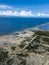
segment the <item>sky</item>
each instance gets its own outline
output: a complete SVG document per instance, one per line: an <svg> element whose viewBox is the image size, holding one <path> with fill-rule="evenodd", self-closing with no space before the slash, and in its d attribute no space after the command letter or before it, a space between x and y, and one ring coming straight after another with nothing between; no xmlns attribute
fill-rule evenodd
<svg viewBox="0 0 49 65"><path fill-rule="evenodd" d="M49 17L49 0L0 0L0 16L5 16L3 15L8 16L21 16L24 17L22 16L29 17L41 17L39 16L45 17Z"/></svg>

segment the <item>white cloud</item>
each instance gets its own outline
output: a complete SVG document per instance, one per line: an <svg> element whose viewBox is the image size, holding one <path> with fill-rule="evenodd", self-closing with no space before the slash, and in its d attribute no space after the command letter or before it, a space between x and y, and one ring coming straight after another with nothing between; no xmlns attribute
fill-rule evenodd
<svg viewBox="0 0 49 65"><path fill-rule="evenodd" d="M0 16L20 16L33 17L49 17L49 14L41 13L33 14L32 11L27 11L23 10L19 11L15 10L16 11L9 10L5 10L7 11L0 11Z"/></svg>
<svg viewBox="0 0 49 65"><path fill-rule="evenodd" d="M21 16L32 16L32 11L20 11L19 14Z"/></svg>
<svg viewBox="0 0 49 65"><path fill-rule="evenodd" d="M6 5L0 5L0 16L32 16L32 11L20 10L19 12L18 8L13 7Z"/></svg>
<svg viewBox="0 0 49 65"><path fill-rule="evenodd" d="M49 14L43 13L39 13L35 14L31 11L21 10L19 12L18 8L13 7L6 5L0 5L0 16L20 16L24 17L22 16L29 17L49 17Z"/></svg>
<svg viewBox="0 0 49 65"><path fill-rule="evenodd" d="M0 9L11 9L13 7L6 5L0 5Z"/></svg>
<svg viewBox="0 0 49 65"><path fill-rule="evenodd" d="M38 13L37 16L48 17L49 17L49 12L48 14L46 13Z"/></svg>
<svg viewBox="0 0 49 65"><path fill-rule="evenodd" d="M16 11L8 10L6 11L0 11L0 15L3 16L32 16L32 11Z"/></svg>

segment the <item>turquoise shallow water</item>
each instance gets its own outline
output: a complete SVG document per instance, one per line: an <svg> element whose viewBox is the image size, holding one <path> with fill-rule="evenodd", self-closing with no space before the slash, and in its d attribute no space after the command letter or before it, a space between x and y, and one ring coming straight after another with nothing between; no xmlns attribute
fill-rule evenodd
<svg viewBox="0 0 49 65"><path fill-rule="evenodd" d="M49 31L49 23L44 25L39 27L42 31L43 30Z"/></svg>
<svg viewBox="0 0 49 65"><path fill-rule="evenodd" d="M18 17L20 18L16 17L0 17L0 35L13 33L14 32L23 30L27 28L31 28L36 26L39 25L49 22L49 18L22 18ZM45 30L48 29L49 29L49 25L46 26L48 27L40 27L40 28Z"/></svg>

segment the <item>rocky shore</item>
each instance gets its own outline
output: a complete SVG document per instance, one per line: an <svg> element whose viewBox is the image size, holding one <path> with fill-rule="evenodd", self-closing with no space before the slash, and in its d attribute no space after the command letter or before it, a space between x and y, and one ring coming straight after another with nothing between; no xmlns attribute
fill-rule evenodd
<svg viewBox="0 0 49 65"><path fill-rule="evenodd" d="M40 29L38 28L35 29L36 28L32 29L33 30L27 30L20 32L16 32L13 34L8 35L0 36L0 65L49 65L49 31L39 30ZM37 30L39 31L33 32L35 30L33 29Z"/></svg>

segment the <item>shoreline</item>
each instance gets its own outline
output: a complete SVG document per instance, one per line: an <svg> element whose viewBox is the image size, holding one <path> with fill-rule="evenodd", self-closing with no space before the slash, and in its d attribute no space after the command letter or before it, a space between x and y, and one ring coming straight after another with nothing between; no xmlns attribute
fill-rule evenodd
<svg viewBox="0 0 49 65"><path fill-rule="evenodd" d="M20 37L21 35L24 36L29 33L29 32L34 34L36 31L49 31L49 30L42 30L38 28L41 26L43 26L49 24L49 23L44 23L46 24L38 25L32 28L28 28L21 31L18 31L8 34L3 35L5 34L1 35L0 34L0 39L3 38L9 38L11 36L15 36L15 35ZM28 34L28 36L29 36L29 35Z"/></svg>
<svg viewBox="0 0 49 65"><path fill-rule="evenodd" d="M39 65L43 65L43 63L45 63L45 60L44 59L45 59L45 56L47 58L48 62L46 61L46 64L45 65L47 65L47 63L49 62L49 37L48 34L49 34L49 32L45 32L45 31L33 32L33 30L32 30L33 28L26 29L20 32L20 31L19 32L16 32L8 35L0 36L0 51L2 49L3 51L7 51L8 52L8 56L9 58L7 58L8 60L7 61L9 60L11 63L13 58L15 62L14 63L15 63L16 61L18 61L19 64L19 61L21 61L21 59L23 59L22 62L24 61L24 59L26 60L25 62L27 62L26 65L28 65L30 63L30 64L33 64L31 62L35 62L35 65L37 64L38 65L38 62L39 62ZM38 29L38 27L34 27L34 30L37 30ZM1 54L2 57L4 54ZM28 58L30 58L30 60ZM18 58L19 60L17 60ZM45 40L45 39L47 39ZM46 53L46 52L48 52ZM16 63L16 64L18 64ZM29 63L27 64L27 63ZM4 53L5 53L5 52ZM10 59L9 59L10 58ZM12 59L11 58L12 58ZM24 59L23 59L24 58ZM26 59L27 59L27 60ZM10 61L11 60L11 61ZM16 61L15 60L16 60ZM30 61L30 62L29 62Z"/></svg>
<svg viewBox="0 0 49 65"><path fill-rule="evenodd" d="M31 32L40 31L49 31L49 30L43 30L38 27L44 26L48 24L49 24L49 22L44 24L38 25L36 26L31 28L27 28L23 30L19 31L17 31L7 34L0 34L0 37L4 36L11 35L18 33L18 34L21 33L26 32L27 34L27 31L31 31L29 32L33 31Z"/></svg>

